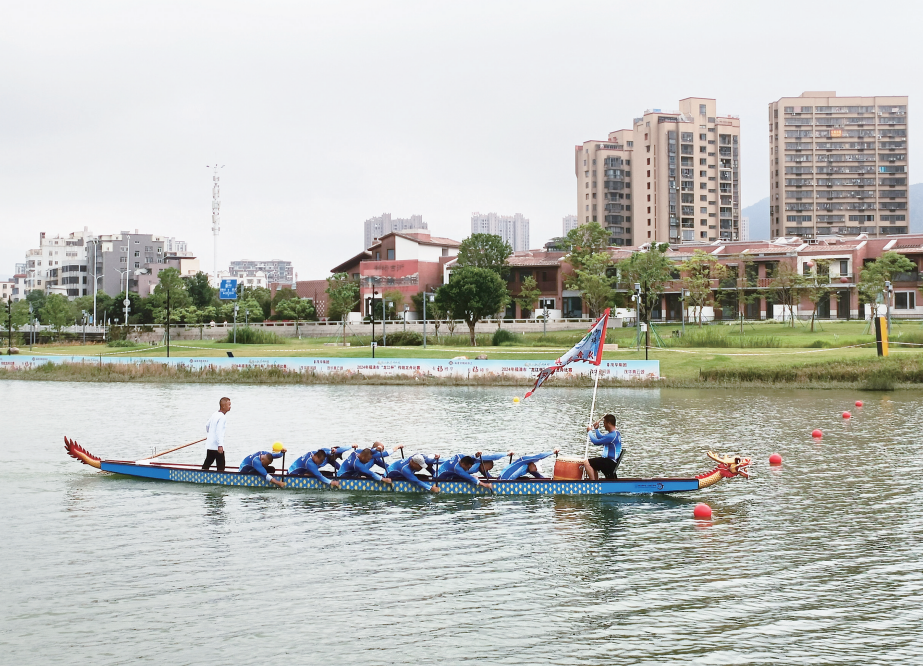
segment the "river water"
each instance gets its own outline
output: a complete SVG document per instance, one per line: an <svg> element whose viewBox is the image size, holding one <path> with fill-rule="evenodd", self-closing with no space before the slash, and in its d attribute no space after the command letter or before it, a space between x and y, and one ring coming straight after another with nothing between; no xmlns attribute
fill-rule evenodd
<svg viewBox="0 0 923 667"><path fill-rule="evenodd" d="M229 462L280 439L296 454L316 445L367 443L375 439L429 452L551 449L581 454L590 391L548 388L517 406L512 389L318 386L294 387L33 383L0 381L2 561L5 571L0 588L0 660L3 664L230 663L384 664L447 663L700 663L704 664L921 663L923 623L923 492L919 486L923 394L790 390L600 390L600 407L620 414L626 448L622 476L690 475L709 469L706 449L737 452L755 458L753 480L738 478L692 494L667 497L442 497L235 489L136 480L98 473L64 455L64 434L101 457L134 459L199 437L223 394L234 400L227 433ZM692 507L701 500L713 506L711 522L692 519ZM172 459L196 463L204 454L197 444ZM774 450L785 458L781 469L766 465ZM826 431L821 443L809 437L815 427Z"/></svg>

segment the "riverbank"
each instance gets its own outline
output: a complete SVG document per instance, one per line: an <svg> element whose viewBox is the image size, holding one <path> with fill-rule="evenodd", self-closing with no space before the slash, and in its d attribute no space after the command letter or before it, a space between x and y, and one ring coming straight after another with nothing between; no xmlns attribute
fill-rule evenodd
<svg viewBox="0 0 923 667"><path fill-rule="evenodd" d="M655 380L628 380L600 379L601 387L672 388L711 388L792 386L817 389L849 388L871 390L886 390L920 388L923 383L923 355L918 352L899 352L885 359L876 358L874 350L852 349L844 351L831 351L823 357L807 361L777 354L735 358L728 354L704 353L691 359L666 356L660 360L663 377ZM320 384L421 386L514 386L524 391L531 388L532 381L521 377L489 374L476 374L439 377L416 374L377 375L358 373L323 373L292 371L277 367L223 368L212 366L201 368L154 363L128 364L48 363L25 369L0 369L0 379L34 381L235 384L315 385ZM560 374L546 382L545 387L589 387L593 382L590 376L569 376Z"/></svg>

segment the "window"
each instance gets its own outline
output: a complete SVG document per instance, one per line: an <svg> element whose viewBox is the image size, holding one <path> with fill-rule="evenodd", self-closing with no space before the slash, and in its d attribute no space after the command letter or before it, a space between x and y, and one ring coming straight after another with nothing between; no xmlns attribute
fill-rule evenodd
<svg viewBox="0 0 923 667"><path fill-rule="evenodd" d="M707 201L707 195L700 195L700 201Z"/></svg>
<svg viewBox="0 0 923 667"><path fill-rule="evenodd" d="M894 296L895 298L894 304L895 309L907 310L915 308L915 292L895 292Z"/></svg>
<svg viewBox="0 0 923 667"><path fill-rule="evenodd" d="M651 163L650 158L647 158L647 164L650 165Z"/></svg>
<svg viewBox="0 0 923 667"><path fill-rule="evenodd" d="M532 277L532 271L527 270L523 270L521 271L520 272L520 282L524 282L525 280L526 279Z"/></svg>
<svg viewBox="0 0 923 667"><path fill-rule="evenodd" d="M375 255L375 259L376 261L380 261L381 257L381 255L380 251L376 251Z"/></svg>
<svg viewBox="0 0 923 667"><path fill-rule="evenodd" d="M140 268L140 263L138 262L134 262L134 268L136 269Z"/></svg>
<svg viewBox="0 0 923 667"><path fill-rule="evenodd" d="M387 252L387 259L390 260L394 260L395 258L395 253L394 249L388 249Z"/></svg>
<svg viewBox="0 0 923 667"><path fill-rule="evenodd" d="M539 299L538 306L539 310L543 310L547 308L547 309L552 310L555 308L555 298L545 298L543 299Z"/></svg>
<svg viewBox="0 0 923 667"><path fill-rule="evenodd" d="M707 147L705 146L700 146L699 148L699 152L702 153L706 153L707 151Z"/></svg>
<svg viewBox="0 0 923 667"><path fill-rule="evenodd" d="M840 275L848 275L848 260L839 260L839 271Z"/></svg>
<svg viewBox="0 0 923 667"><path fill-rule="evenodd" d="M705 104L700 104L699 107L699 114L703 116L707 115L707 109Z"/></svg>
<svg viewBox="0 0 923 667"><path fill-rule="evenodd" d="M707 139L707 134L705 133L700 133L699 136L699 140L704 141L708 140Z"/></svg>
<svg viewBox="0 0 923 667"><path fill-rule="evenodd" d="M708 237L708 232L706 231L700 231L700 238L707 239Z"/></svg>
<svg viewBox="0 0 923 667"><path fill-rule="evenodd" d="M699 183L700 189L707 189L707 184L705 183Z"/></svg>

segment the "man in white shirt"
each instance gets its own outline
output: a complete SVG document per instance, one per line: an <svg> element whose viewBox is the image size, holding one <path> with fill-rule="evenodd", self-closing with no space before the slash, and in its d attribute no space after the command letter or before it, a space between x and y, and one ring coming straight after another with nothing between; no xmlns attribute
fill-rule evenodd
<svg viewBox="0 0 923 667"><path fill-rule="evenodd" d="M225 465L224 440L227 420L226 415L231 409L231 399L224 397L219 400L219 410L212 415L206 425L206 446L207 452L205 461L202 466L203 471L208 469L215 462L218 472L224 471Z"/></svg>

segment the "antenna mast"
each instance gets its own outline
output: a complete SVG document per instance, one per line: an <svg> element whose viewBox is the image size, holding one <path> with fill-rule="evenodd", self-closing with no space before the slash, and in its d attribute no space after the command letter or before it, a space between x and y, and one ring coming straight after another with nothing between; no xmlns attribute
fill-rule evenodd
<svg viewBox="0 0 923 667"><path fill-rule="evenodd" d="M225 166L216 164L212 165L207 165L207 167L212 167L214 171L213 176L212 224L212 230L214 237L214 269L215 281L219 278L218 273L219 269L218 256L218 238L220 230L220 191L218 170Z"/></svg>

